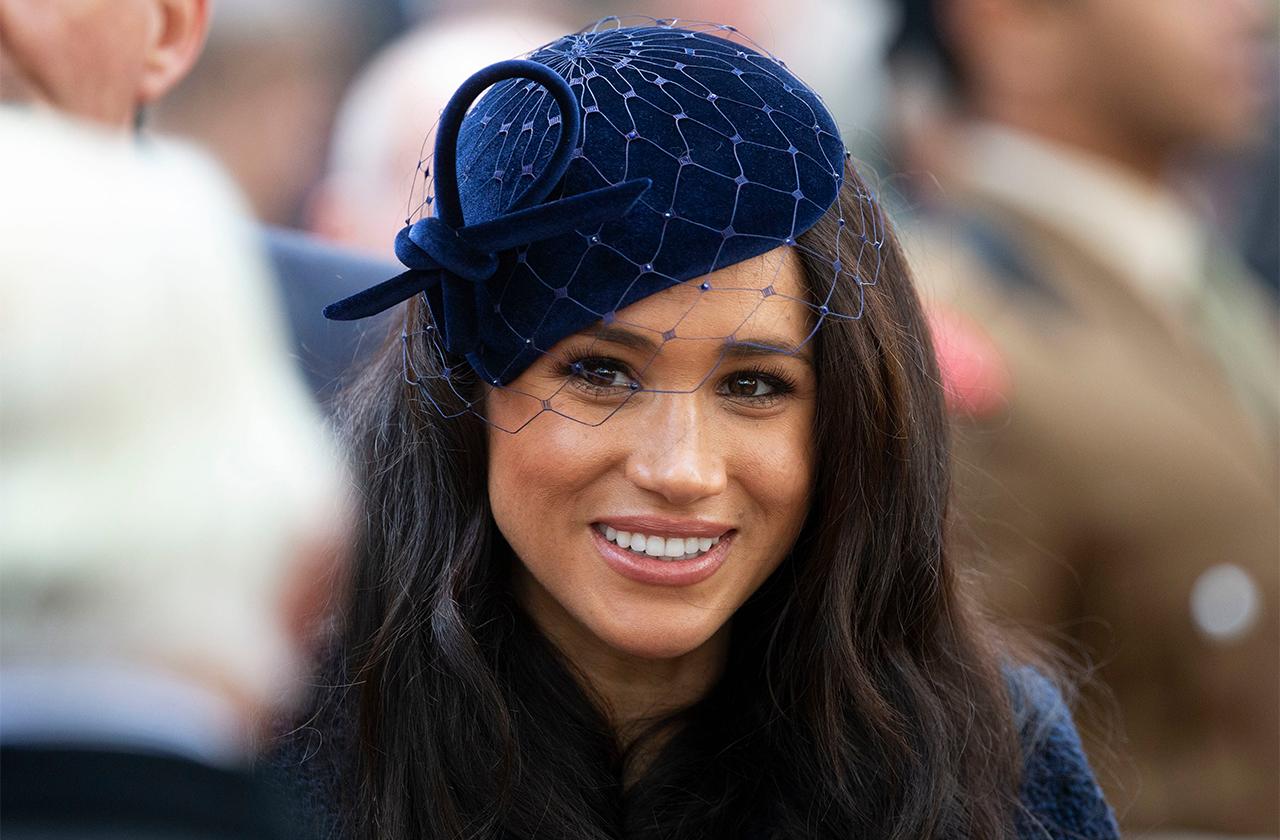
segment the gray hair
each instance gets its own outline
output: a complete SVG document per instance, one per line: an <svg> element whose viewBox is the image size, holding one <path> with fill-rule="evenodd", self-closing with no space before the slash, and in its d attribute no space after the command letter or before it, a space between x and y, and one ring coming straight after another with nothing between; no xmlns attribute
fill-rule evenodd
<svg viewBox="0 0 1280 840"><path fill-rule="evenodd" d="M0 659L6 666L117 663L196 667L262 707L279 698L301 663L294 636L284 625L283 588L303 547L346 523L345 470L288 356L257 237L239 198L212 165L192 151L98 136L49 117L0 112L0 179L6 194L0 208L0 471Z"/></svg>

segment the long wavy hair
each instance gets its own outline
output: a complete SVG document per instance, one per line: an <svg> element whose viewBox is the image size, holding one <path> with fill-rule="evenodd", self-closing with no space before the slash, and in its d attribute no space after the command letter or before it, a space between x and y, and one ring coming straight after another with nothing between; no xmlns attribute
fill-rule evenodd
<svg viewBox="0 0 1280 840"><path fill-rule="evenodd" d="M486 492L486 427L450 388L430 385L442 362L420 341L402 348L424 385L406 382L399 329L347 394L340 416L358 465L367 515L340 646L356 757L343 799L348 824L357 836L387 840L450 838L887 838L1012 838L1021 760L1018 735L1001 666L1005 655L966 599L945 548L950 455L939 378L924 317L897 238L851 165L839 201L848 224L839 226L836 209L800 238L810 284L833 264L839 239L874 230L879 241L842 247L846 270L878 281L860 302L856 283L841 283L829 305L833 311L863 311L860 321L826 323L817 335L816 473L811 510L792 553L735 616L728 660L720 680L701 701L652 726L638 743L656 745L638 773L627 772L638 746L622 746L587 684L522 611L509 587L514 556L494 525ZM425 328L429 314L417 300L407 310L409 333Z"/></svg>

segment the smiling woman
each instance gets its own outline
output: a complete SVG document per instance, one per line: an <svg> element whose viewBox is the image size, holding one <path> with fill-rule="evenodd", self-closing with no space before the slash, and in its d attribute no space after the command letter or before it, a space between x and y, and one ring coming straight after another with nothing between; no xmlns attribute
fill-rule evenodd
<svg viewBox="0 0 1280 840"><path fill-rule="evenodd" d="M1116 832L1055 687L1014 658L971 612L945 550L948 457L942 401L927 330L901 251L873 196L846 159L835 127L817 95L727 27L689 29L654 21L642 27L601 26L477 75L446 109L437 135L435 215L410 222L397 243L407 273L329 308L332 317L362 317L406 300L404 326L349 393L344 416L364 485L368 513L351 605L326 693L310 722L325 738L281 751L292 778L308 784L328 835L394 838L1111 838Z"/></svg>

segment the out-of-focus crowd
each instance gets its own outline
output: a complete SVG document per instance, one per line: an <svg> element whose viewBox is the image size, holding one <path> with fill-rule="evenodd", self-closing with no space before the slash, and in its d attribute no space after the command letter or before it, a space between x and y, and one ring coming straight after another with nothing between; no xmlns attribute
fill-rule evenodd
<svg viewBox="0 0 1280 840"><path fill-rule="evenodd" d="M422 201L422 172L440 109L467 75L619 10L599 2L494 5L402 0L0 0L0 664L0 744L112 739L161 744L216 763L251 752L253 722L282 714L335 600L350 512L341 460L324 435L323 404L384 323L356 329L319 320L322 305L395 273L392 240ZM1081 724L1102 785L1132 837L1280 835L1280 455L1278 6L1261 0L689 0L650 0L625 11L734 24L764 46L799 59L791 69L829 96L850 144L896 212L930 316L955 438L955 542L991 617L1084 668ZM16 757L2 769L6 804L46 784L71 790L88 764L55 783Z"/></svg>

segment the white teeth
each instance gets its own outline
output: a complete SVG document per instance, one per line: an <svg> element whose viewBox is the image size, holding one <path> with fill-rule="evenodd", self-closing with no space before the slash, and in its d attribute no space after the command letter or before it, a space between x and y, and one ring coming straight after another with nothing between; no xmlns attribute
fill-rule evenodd
<svg viewBox="0 0 1280 840"><path fill-rule="evenodd" d="M626 549L666 560L689 559L709 550L721 540L719 538L693 537L666 537L618 530L610 526L598 526L597 529L610 541Z"/></svg>

